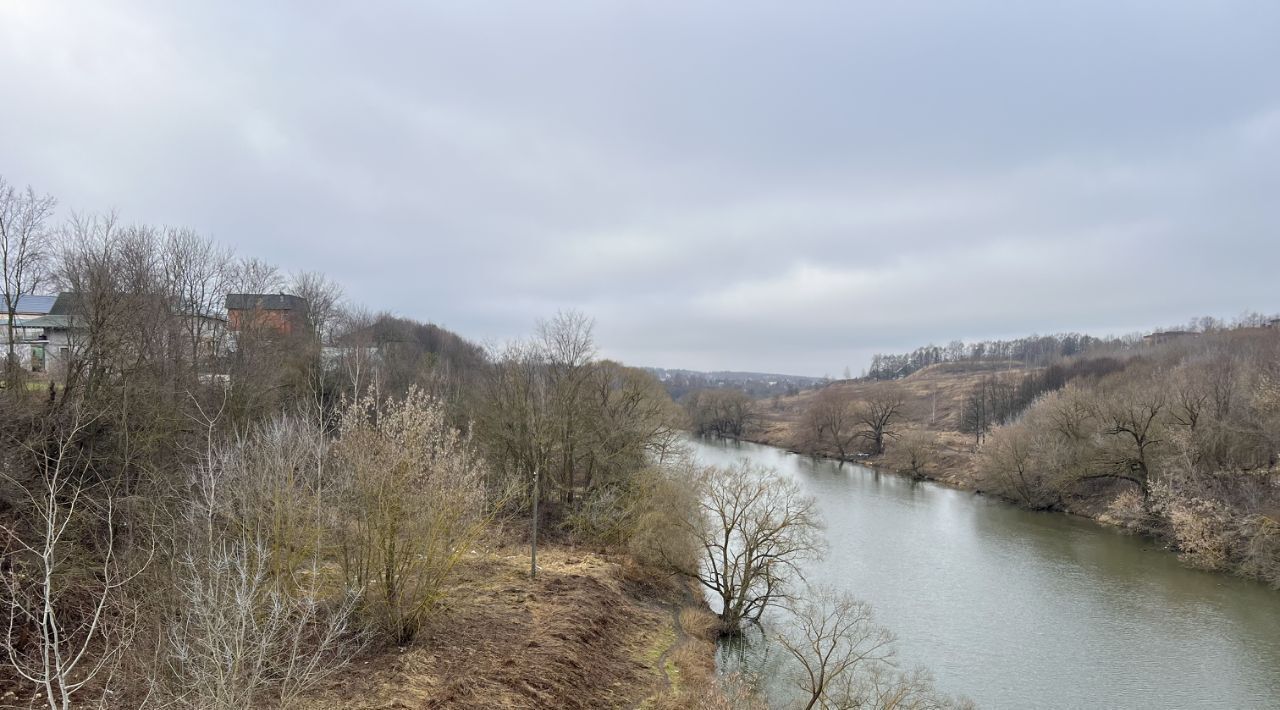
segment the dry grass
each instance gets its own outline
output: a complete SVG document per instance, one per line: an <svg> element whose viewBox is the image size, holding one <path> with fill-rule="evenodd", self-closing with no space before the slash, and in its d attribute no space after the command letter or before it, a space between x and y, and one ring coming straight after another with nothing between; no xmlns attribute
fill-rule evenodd
<svg viewBox="0 0 1280 710"><path fill-rule="evenodd" d="M593 708L636 707L648 697L653 702L671 693L670 676L688 677L684 667L696 661L671 652L679 640L666 599L635 596L637 587L623 578L621 560L581 550L550 548L539 552L540 571L537 580L529 580L527 551L511 549L470 554L458 568L459 584L449 601L412 647L385 649L357 662L334 679L305 706L313 710L345 708ZM713 649L704 648L691 653L705 655L704 664L713 664Z"/></svg>
<svg viewBox="0 0 1280 710"><path fill-rule="evenodd" d="M907 397L905 416L911 427L944 434L944 443L950 447L964 443L964 437L958 434L960 415L964 400L981 380L992 373L1029 372L1013 363L955 363L929 366L897 382ZM759 404L759 411L763 419L762 432L752 440L785 448L794 448L799 422L818 390L807 390L794 396L781 398L775 403L766 399ZM829 384L854 400L863 399L871 389L883 383L868 381L850 380Z"/></svg>
<svg viewBox="0 0 1280 710"><path fill-rule="evenodd" d="M681 629L688 635L701 640L714 641L719 630L720 624L719 618L705 607L693 606L685 606L679 612L678 619Z"/></svg>

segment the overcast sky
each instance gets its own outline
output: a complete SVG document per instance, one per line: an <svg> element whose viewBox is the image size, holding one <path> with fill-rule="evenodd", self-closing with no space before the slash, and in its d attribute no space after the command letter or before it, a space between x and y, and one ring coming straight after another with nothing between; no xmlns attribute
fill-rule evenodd
<svg viewBox="0 0 1280 710"><path fill-rule="evenodd" d="M529 333L536 319L570 307L595 316L602 353L637 365L831 374L864 368L872 352L905 350L929 342L1062 331L1129 332L1198 316L1280 311L1280 2L1020 2L582 2L324 3L64 2L0 0L0 175L57 196L64 210L118 210L125 221L188 226L287 269L322 270L339 280L353 301L444 325L478 341L497 341Z"/></svg>

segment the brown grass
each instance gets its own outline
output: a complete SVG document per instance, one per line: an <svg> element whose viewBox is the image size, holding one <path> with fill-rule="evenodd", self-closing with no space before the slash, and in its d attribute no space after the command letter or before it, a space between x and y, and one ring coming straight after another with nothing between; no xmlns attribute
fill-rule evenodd
<svg viewBox="0 0 1280 710"><path fill-rule="evenodd" d="M993 373L1029 372L1013 363L946 363L925 368L896 382L906 395L905 420L913 427L943 434L946 445L963 445L964 436L949 436L958 433L963 402L982 378ZM799 424L805 411L819 390L806 390L794 396L760 402L758 408L763 420L762 431L751 440L790 449L795 448ZM883 383L848 379L828 385L856 400L864 398L869 390Z"/></svg>
<svg viewBox="0 0 1280 710"><path fill-rule="evenodd" d="M539 551L540 572L537 580L529 580L527 551L510 549L468 555L458 569L459 583L449 602L413 647L385 649L359 661L338 676L306 706L312 710L346 708L636 708L648 698L652 704L671 692L670 674L693 659L682 660L670 651L681 638L674 628L671 601L624 580L622 559L569 548L551 548ZM713 650L702 649L706 662L713 664Z"/></svg>

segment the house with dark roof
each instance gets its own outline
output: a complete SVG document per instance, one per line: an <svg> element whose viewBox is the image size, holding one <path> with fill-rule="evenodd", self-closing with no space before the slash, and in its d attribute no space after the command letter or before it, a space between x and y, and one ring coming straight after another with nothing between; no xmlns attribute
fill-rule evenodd
<svg viewBox="0 0 1280 710"><path fill-rule="evenodd" d="M282 294L229 294L226 298L226 306L228 327L233 334L252 332L269 335L273 334L285 336L310 332L309 303L298 295Z"/></svg>
<svg viewBox="0 0 1280 710"><path fill-rule="evenodd" d="M42 371L44 364L44 351L39 345L33 345L33 341L38 341L43 332L43 327L38 321L48 315L56 301L56 297L49 295L21 295L16 300L13 318L13 335L15 355L22 366L33 371ZM0 295L0 350L7 354L8 349L9 327L8 298Z"/></svg>
<svg viewBox="0 0 1280 710"><path fill-rule="evenodd" d="M55 297L46 297L52 300L45 315L28 320L25 324L29 330L39 330L30 336L27 342L31 349L30 359L32 372L46 372L60 364L64 365L70 360L76 339L76 333L83 330L83 319L80 313L80 294L72 292L61 292Z"/></svg>
<svg viewBox="0 0 1280 710"><path fill-rule="evenodd" d="M27 320L24 324L28 330L27 344L30 348L29 360L31 371L60 372L77 353L82 353L89 344L91 322L104 314L93 314L93 304L77 292L61 292L53 301L46 314ZM177 359L198 358L205 360L219 357L222 353L227 320L219 314L191 313L172 307L155 296L144 296L130 301L131 305L147 304L155 308L151 313L167 313L172 336L151 343L149 347L163 347L164 352L149 353L152 357ZM115 320L121 316L118 311L97 327L117 327ZM129 323L123 323L118 327L128 327Z"/></svg>
<svg viewBox="0 0 1280 710"><path fill-rule="evenodd" d="M56 297L51 295L22 295L17 298L15 303L14 324L15 329L24 327L26 321L46 315L50 312L56 301ZM8 324L8 304L9 300L7 296L0 296L0 304L4 312L0 312L0 323ZM0 337L7 337L7 326ZM15 341L21 341L19 334L15 334Z"/></svg>

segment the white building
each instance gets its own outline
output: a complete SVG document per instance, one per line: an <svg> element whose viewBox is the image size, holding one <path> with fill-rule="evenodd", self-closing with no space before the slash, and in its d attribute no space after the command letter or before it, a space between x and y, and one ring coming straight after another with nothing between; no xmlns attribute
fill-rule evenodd
<svg viewBox="0 0 1280 710"><path fill-rule="evenodd" d="M39 320L46 317L56 301L56 297L47 295L23 295L18 298L14 318L13 338L15 355L22 367L34 372L44 371L45 365L45 350L41 342L44 326L39 324ZM6 308L7 300L0 300L0 352L7 354L9 346L9 316Z"/></svg>

